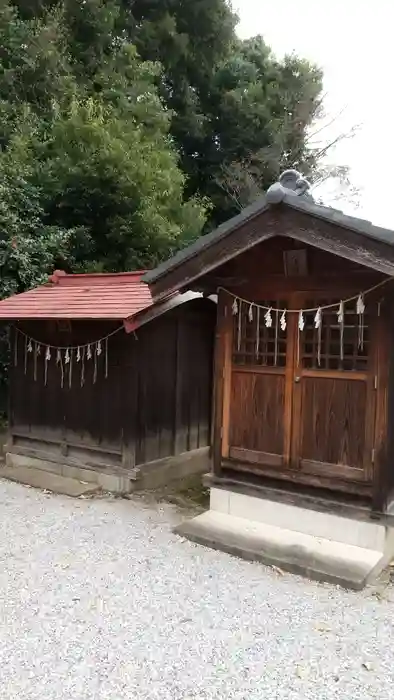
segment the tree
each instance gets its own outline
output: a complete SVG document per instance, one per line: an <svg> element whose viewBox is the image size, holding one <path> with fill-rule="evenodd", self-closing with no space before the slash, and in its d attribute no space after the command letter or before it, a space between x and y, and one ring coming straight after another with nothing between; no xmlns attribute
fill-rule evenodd
<svg viewBox="0 0 394 700"><path fill-rule="evenodd" d="M316 67L292 55L279 62L260 36L242 42L235 35L236 17L226 0L67 0L36 0L35 4L22 0L15 0L21 18L32 18L43 17L49 8L62 9L67 37L67 50L77 84L87 95L98 96L106 85L107 96L112 91L107 77L115 72L118 98L124 100L130 89L129 80L119 77L117 62L121 46L133 44L144 63L162 66L155 74L156 93L166 107L170 120L170 135L180 157L180 165L185 176L185 193L187 197L207 197L212 204L208 228L229 217L275 179L283 167L299 167L309 176L316 171L318 155L308 144L308 129L320 110L321 74Z"/></svg>
<svg viewBox="0 0 394 700"><path fill-rule="evenodd" d="M217 131L211 152L213 193L215 197L215 186L219 186L226 199L219 195L219 201L228 216L252 201L277 179L281 171L288 168L298 168L307 177L311 176L319 166L317 149L310 148L308 143L309 127L321 112L320 98L322 82L322 74L316 67L293 55L278 62L260 36L238 44L238 52L220 66L215 74L216 100L213 109Z"/></svg>
<svg viewBox="0 0 394 700"><path fill-rule="evenodd" d="M163 75L159 80L159 93L172 114L171 134L180 153L182 167L187 177L187 193L207 196L213 205L209 226L214 226L230 216L270 184L284 167L301 167L308 176L316 169L317 162L307 144L308 128L319 112L322 74L315 66L292 55L279 62L260 36L244 41L238 40L235 34L236 17L225 0L124 0L120 17L121 29L136 45L143 59L159 61L163 67ZM238 186L239 177L254 184L243 188L241 200L235 202L233 192Z"/></svg>
<svg viewBox="0 0 394 700"><path fill-rule="evenodd" d="M82 13L85 24L96 18L91 6L102 6L92 33L104 37L106 27L111 37L118 12L110 3L82 3L71 3L64 8L57 6L48 11L44 8L40 17L21 18L9 4L3 3L0 9L0 111L4 117L1 124L0 183L3 192L1 238L3 295L36 284L60 256L63 266L70 270L91 269L121 270L154 265L182 245L183 241L199 235L205 220L205 203L196 197L184 198L184 175L179 167L177 154L169 135L170 115L160 100L155 83L161 69L155 63L142 61L128 41L112 41L110 51L104 38L92 54L96 57L88 71L88 57L81 42L74 41L78 22L70 17L71 9L86 8Z"/></svg>
<svg viewBox="0 0 394 700"><path fill-rule="evenodd" d="M49 273L68 258L71 231L43 222L44 214L41 190L34 184L34 159L29 147L29 143L24 134L16 133L11 139L7 150L0 152L0 285L0 296L5 297L24 290L44 281Z"/></svg>
<svg viewBox="0 0 394 700"><path fill-rule="evenodd" d="M45 143L38 148L40 163L38 175L45 192L47 220L53 225L73 230L70 250L75 270L87 265L91 269L117 270L143 268L156 264L187 240L198 236L204 222L204 208L198 200L183 201L184 176L177 165L176 156L160 129L135 125L130 117L120 116L118 108L88 99L73 102L67 114L60 114L54 123Z"/></svg>

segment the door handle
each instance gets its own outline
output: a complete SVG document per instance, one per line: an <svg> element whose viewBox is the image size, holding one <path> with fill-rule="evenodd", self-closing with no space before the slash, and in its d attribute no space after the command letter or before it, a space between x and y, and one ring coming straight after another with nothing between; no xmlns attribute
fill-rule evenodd
<svg viewBox="0 0 394 700"><path fill-rule="evenodd" d="M296 384L297 383L300 383L301 379L301 377L299 376L295 376L294 380Z"/></svg>

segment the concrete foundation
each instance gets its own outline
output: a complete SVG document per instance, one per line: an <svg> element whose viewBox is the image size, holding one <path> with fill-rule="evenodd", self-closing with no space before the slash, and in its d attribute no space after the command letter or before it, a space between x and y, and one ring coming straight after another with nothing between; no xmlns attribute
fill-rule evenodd
<svg viewBox="0 0 394 700"><path fill-rule="evenodd" d="M134 491L159 488L173 481L198 473L204 473L209 467L209 447L204 447L179 455L144 464L128 470L111 465L107 467L101 465L96 468L69 461L61 462L55 457L51 459L10 451L6 453L6 462L5 467L0 468L0 476L31 485L50 490L54 490L50 484L61 484L61 480L55 481L54 477L73 480L77 483L86 483L99 489L117 494L128 494Z"/></svg>
<svg viewBox="0 0 394 700"><path fill-rule="evenodd" d="M176 532L196 542L249 559L272 565L319 580L326 580L354 589L360 589L373 582L394 557L394 529L379 522L346 517L262 498L244 494L224 488L211 488L209 511L178 526Z"/></svg>
<svg viewBox="0 0 394 700"><path fill-rule="evenodd" d="M21 466L15 467L0 466L0 477L47 491L72 497L78 497L92 495L101 491L100 487L94 484L79 481L70 477L66 477L32 467L25 467Z"/></svg>

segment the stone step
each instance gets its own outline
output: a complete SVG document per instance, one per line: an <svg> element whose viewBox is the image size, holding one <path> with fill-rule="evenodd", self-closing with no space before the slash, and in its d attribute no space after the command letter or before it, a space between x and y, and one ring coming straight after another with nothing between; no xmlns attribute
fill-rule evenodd
<svg viewBox="0 0 394 700"><path fill-rule="evenodd" d="M212 487L210 491L210 509L222 513L301 533L318 537L348 545L380 551L384 550L386 538L386 525L379 522L365 519L350 518L343 515L339 515L328 510L312 510L299 505L279 502L266 497L256 496L245 494L229 489Z"/></svg>
<svg viewBox="0 0 394 700"><path fill-rule="evenodd" d="M0 477L37 488L72 497L78 497L100 492L101 488L97 484L87 483L83 483L79 480L53 473L46 470L41 470L34 467L18 466L11 467L9 466L0 466Z"/></svg>
<svg viewBox="0 0 394 700"><path fill-rule="evenodd" d="M175 532L197 543L251 560L254 560L315 579L329 581L356 590L363 588L370 579L376 577L387 563L387 556L381 551L327 539L269 524L255 521L216 511L211 510L176 527Z"/></svg>

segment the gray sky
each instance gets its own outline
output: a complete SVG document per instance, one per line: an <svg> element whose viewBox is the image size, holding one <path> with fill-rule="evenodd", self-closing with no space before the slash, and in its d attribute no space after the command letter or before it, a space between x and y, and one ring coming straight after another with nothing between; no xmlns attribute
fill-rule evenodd
<svg viewBox="0 0 394 700"><path fill-rule="evenodd" d="M326 110L329 115L335 115L345 108L345 112L327 131L327 139L360 123L362 127L353 139L343 142L330 157L330 161L351 166L352 183L362 188L358 214L380 225L394 228L394 184L390 176L394 166L394 78L393 74L394 58L394 0L303 0L299 2L295 0L233 0L233 6L241 18L237 33L244 38L260 33L278 56L293 52L316 63L323 69L325 78L324 90L327 94ZM336 204L350 213L352 208L345 203Z"/></svg>

